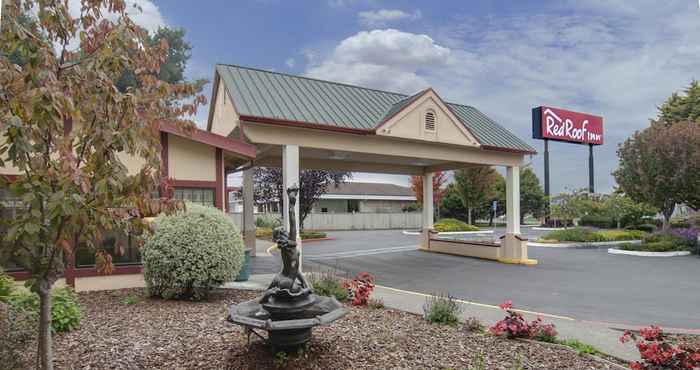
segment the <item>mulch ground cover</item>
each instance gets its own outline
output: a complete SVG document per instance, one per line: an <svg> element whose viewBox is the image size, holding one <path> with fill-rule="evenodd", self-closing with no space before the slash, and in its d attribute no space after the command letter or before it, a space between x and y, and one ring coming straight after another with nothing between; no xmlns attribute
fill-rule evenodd
<svg viewBox="0 0 700 370"><path fill-rule="evenodd" d="M481 363L480 369L610 369L609 365L578 354L568 349L497 338L487 334L471 333L463 329L429 324L419 316L389 309L352 308L350 314L330 326L314 329L314 337L309 347L301 353L276 354L257 338L249 345L242 329L225 321L227 305L256 297L260 292L227 290L217 291L205 302L167 301L147 298L141 288L123 290L79 293L83 314L80 328L72 332L55 335L56 367L62 369L384 369L470 369Z"/></svg>

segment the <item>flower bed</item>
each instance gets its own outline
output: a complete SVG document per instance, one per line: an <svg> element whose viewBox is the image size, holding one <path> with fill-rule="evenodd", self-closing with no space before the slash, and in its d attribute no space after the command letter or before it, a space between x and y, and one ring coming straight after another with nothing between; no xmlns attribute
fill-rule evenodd
<svg viewBox="0 0 700 370"><path fill-rule="evenodd" d="M604 230L596 231L585 228L570 228L572 229L557 230L546 234L539 239L538 242L548 243L571 242L606 242L641 240L646 234L645 232L637 230Z"/></svg>
<svg viewBox="0 0 700 370"><path fill-rule="evenodd" d="M276 356L256 338L248 347L243 329L224 321L227 305L253 298L261 293L230 290L213 292L207 302L168 301L146 298L142 289L80 293L79 298L84 311L84 319L76 331L57 335L55 344L56 368L135 368L259 369L308 369L363 369L394 368L411 369L442 368L471 369L478 363L488 364L488 368L510 369L519 363L524 368L569 369L610 369L607 365L577 354L572 350L498 338L492 335L469 332L459 327L430 324L417 315L393 310L351 307L350 315L332 325L316 328L310 347L300 356L293 354ZM131 296L137 297L134 304L127 304L125 298Z"/></svg>

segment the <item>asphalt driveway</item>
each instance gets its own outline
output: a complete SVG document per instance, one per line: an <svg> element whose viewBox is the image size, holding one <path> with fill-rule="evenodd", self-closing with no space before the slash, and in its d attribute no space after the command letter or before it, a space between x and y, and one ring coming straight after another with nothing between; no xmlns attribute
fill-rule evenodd
<svg viewBox="0 0 700 370"><path fill-rule="evenodd" d="M510 265L484 260L424 252L415 249L419 237L405 234L398 230L358 231L328 233L337 240L304 244L304 259L350 272L368 271L376 275L379 284L396 288L427 293L448 293L462 299L496 305L510 298L518 308L587 320L634 325L658 324L666 327L700 329L700 257L651 258L615 255L609 255L605 249L584 249L529 247L530 257L540 260L537 266ZM524 233L539 233L525 230Z"/></svg>

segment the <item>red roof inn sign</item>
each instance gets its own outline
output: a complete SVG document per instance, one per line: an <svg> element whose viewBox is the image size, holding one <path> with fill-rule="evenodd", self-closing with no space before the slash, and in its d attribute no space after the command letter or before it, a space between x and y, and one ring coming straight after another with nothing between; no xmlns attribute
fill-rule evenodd
<svg viewBox="0 0 700 370"><path fill-rule="evenodd" d="M599 145L603 144L603 117L555 108L542 106L533 109L533 138L540 139L545 139L594 145Z"/></svg>
<svg viewBox="0 0 700 370"><path fill-rule="evenodd" d="M532 109L533 138L538 139L543 139L545 143L544 157L545 165L545 195L550 196L549 185L549 140L582 144L587 144L589 147L589 192L594 193L594 176L593 145L603 145L603 118L599 116L550 107L542 106Z"/></svg>

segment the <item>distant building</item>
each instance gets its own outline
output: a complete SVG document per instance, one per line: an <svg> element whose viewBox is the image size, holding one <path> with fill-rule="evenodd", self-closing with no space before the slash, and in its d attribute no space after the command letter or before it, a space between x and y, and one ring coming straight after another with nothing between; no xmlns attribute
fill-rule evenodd
<svg viewBox="0 0 700 370"><path fill-rule="evenodd" d="M346 182L336 187L331 185L328 190L313 207L312 213L400 213L405 211L416 203L415 193L408 187L385 183ZM240 188L234 187L228 187L230 212L237 213L242 211L242 201L239 197ZM255 213L279 213L279 202L271 202L267 204L255 204Z"/></svg>
<svg viewBox="0 0 700 370"><path fill-rule="evenodd" d="M326 194L322 195L319 201L314 205L312 213L400 213L416 203L416 198L414 192L408 187L385 183L375 183L347 182L335 187L331 186Z"/></svg>

